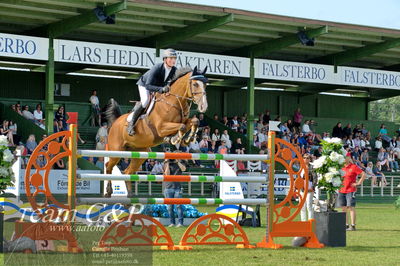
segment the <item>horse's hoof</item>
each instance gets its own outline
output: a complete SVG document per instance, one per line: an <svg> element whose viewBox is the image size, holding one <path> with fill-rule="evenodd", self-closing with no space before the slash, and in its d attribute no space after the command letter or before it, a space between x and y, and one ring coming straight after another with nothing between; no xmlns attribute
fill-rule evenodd
<svg viewBox="0 0 400 266"><path fill-rule="evenodd" d="M179 138L174 137L170 139L172 140L170 141L172 145L176 145L179 141Z"/></svg>

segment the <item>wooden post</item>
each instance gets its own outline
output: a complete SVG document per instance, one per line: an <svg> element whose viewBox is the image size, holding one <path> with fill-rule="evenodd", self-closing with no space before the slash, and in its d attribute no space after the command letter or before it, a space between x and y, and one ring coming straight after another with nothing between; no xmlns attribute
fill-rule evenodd
<svg viewBox="0 0 400 266"><path fill-rule="evenodd" d="M68 204L70 208L70 210L74 211L76 206L76 182L77 160L77 125L75 124L71 124L69 129L71 133L70 139L69 142L69 149L71 153L69 157L68 164Z"/></svg>

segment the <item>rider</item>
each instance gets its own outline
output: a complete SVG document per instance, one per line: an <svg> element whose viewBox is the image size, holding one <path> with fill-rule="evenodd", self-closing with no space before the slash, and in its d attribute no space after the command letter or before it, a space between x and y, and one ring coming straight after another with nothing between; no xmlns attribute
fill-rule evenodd
<svg viewBox="0 0 400 266"><path fill-rule="evenodd" d="M169 48L163 51L163 63L156 64L149 70L145 74L141 76L137 83L139 90L140 98L140 102L137 102L133 109L133 115L131 120L128 124L127 130L129 135L135 135L134 127L137 120L140 115L150 102L150 93L153 92L165 93L170 91L169 83L174 76L176 69L175 65L176 63L177 54L175 50L171 48Z"/></svg>

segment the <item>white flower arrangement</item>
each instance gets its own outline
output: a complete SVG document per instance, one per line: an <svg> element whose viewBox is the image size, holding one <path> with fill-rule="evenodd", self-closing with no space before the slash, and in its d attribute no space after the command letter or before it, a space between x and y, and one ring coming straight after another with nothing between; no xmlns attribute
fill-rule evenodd
<svg viewBox="0 0 400 266"><path fill-rule="evenodd" d="M342 169L344 165L346 152L343 148L341 139L337 138L327 138L321 141L322 149L322 154L320 158L311 163L315 171L318 175L318 182L317 186L327 192L328 200L328 210L332 211L334 208L334 201L333 199L337 189L341 188L344 172Z"/></svg>
<svg viewBox="0 0 400 266"><path fill-rule="evenodd" d="M0 192L3 193L5 189L9 186L13 184L12 181L14 178L14 174L12 170L12 163L14 159L14 155L13 154L8 148L9 143L7 137L5 136L0 136Z"/></svg>

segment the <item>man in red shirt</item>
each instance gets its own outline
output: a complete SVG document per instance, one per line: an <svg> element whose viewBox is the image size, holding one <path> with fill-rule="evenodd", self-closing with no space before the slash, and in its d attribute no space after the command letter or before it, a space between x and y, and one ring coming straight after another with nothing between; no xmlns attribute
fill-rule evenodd
<svg viewBox="0 0 400 266"><path fill-rule="evenodd" d="M345 165L342 169L345 173L342 186L339 191L338 202L338 207L342 207L343 212L346 212L346 216L347 230L351 231L355 231L356 213L355 208L356 202L355 195L357 190L356 186L361 185L366 177L366 174L355 164L353 162L350 156L346 156ZM350 212L351 225L348 224L349 217L348 212ZM358 182L357 181L357 175L362 175Z"/></svg>

